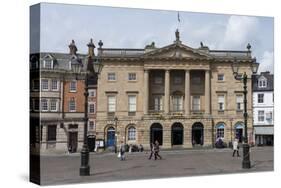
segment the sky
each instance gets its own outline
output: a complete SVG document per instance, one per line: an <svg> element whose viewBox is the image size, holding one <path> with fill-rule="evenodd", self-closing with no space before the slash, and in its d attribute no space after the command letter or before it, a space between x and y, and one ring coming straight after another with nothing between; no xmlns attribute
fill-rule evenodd
<svg viewBox="0 0 281 188"><path fill-rule="evenodd" d="M257 62L260 63L259 72L264 71L269 71L273 73L274 55L274 19L270 17L229 15L223 14L197 13L179 11L180 22L178 22L178 12L176 11L123 8L59 4L41 3L40 32L40 52L54 52L69 53L68 44L74 39L79 53L87 53L87 45L92 37L96 47L99 40L103 40L104 48L143 48L154 40L156 47L163 47L167 45L172 44L175 39L175 30L178 28L180 32L180 39L182 43L193 48L198 48L201 41L212 50L245 50L248 43L252 45L252 55L257 58ZM38 16L31 14L31 53L38 52L36 45L32 45L38 34L33 26L38 20Z"/></svg>

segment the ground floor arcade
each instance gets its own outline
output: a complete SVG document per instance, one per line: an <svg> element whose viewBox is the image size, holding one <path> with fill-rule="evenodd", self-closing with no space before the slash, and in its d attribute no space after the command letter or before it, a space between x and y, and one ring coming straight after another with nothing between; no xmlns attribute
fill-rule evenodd
<svg viewBox="0 0 281 188"><path fill-rule="evenodd" d="M144 148L149 148L150 143L157 140L163 148L183 148L206 147L214 147L217 138L221 138L227 145L235 138L238 138L240 142L242 142L244 131L244 125L242 120L239 120L231 122L227 121L210 119L179 119L175 120L152 120L130 121L120 121L116 122L104 121L99 121L99 125L96 132L96 139L103 140L105 147L115 146L116 142L118 146L122 140L125 144L140 145L140 144L144 146ZM249 141L252 142L252 127L248 126Z"/></svg>

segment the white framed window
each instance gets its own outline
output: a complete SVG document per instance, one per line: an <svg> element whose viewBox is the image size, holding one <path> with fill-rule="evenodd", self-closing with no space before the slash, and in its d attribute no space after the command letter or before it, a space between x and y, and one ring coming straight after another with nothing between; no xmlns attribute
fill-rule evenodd
<svg viewBox="0 0 281 188"><path fill-rule="evenodd" d="M42 79L41 82L41 87L43 91L48 91L49 89L49 80L47 79Z"/></svg>
<svg viewBox="0 0 281 188"><path fill-rule="evenodd" d="M95 103L90 103L89 106L89 113L95 113Z"/></svg>
<svg viewBox="0 0 281 188"><path fill-rule="evenodd" d="M128 130L128 140L136 140L136 128L134 127L130 127Z"/></svg>
<svg viewBox="0 0 281 188"><path fill-rule="evenodd" d="M258 94L258 103L264 103L264 94Z"/></svg>
<svg viewBox="0 0 281 188"><path fill-rule="evenodd" d="M175 76L174 79L174 84L182 84L182 79L183 81L182 77L178 76Z"/></svg>
<svg viewBox="0 0 281 188"><path fill-rule="evenodd" d="M183 109L183 96L178 95L174 95L176 96L173 96L172 100L173 104L173 111L182 111Z"/></svg>
<svg viewBox="0 0 281 188"><path fill-rule="evenodd" d="M136 73L129 73L128 76L128 80L131 81L136 81L137 79Z"/></svg>
<svg viewBox="0 0 281 188"><path fill-rule="evenodd" d="M108 97L108 112L115 112L116 110L116 96L115 95L111 95L109 96Z"/></svg>
<svg viewBox="0 0 281 188"><path fill-rule="evenodd" d="M58 80L53 79L51 82L51 90L54 91L58 91L59 90L58 87L59 89L59 84Z"/></svg>
<svg viewBox="0 0 281 188"><path fill-rule="evenodd" d="M267 79L265 77L261 77L258 81L258 87L261 88L266 88L267 86Z"/></svg>
<svg viewBox="0 0 281 188"><path fill-rule="evenodd" d="M258 120L259 122L263 122L265 117L264 116L264 111L258 111Z"/></svg>
<svg viewBox="0 0 281 188"><path fill-rule="evenodd" d="M159 76L155 76L154 79L154 83L157 84L162 84L163 82L163 78Z"/></svg>
<svg viewBox="0 0 281 188"><path fill-rule="evenodd" d="M107 74L108 81L116 81L116 74L114 73L108 73L108 76Z"/></svg>
<svg viewBox="0 0 281 188"><path fill-rule="evenodd" d="M46 99L41 99L41 111L48 111L48 100Z"/></svg>
<svg viewBox="0 0 281 188"><path fill-rule="evenodd" d="M193 96L192 99L192 110L197 111L201 110L200 109L200 96Z"/></svg>
<svg viewBox="0 0 281 188"><path fill-rule="evenodd" d="M224 81L224 74L218 74L218 81Z"/></svg>
<svg viewBox="0 0 281 188"><path fill-rule="evenodd" d="M50 102L50 111L54 112L58 111L58 107L57 106L58 104L56 99L51 99Z"/></svg>
<svg viewBox="0 0 281 188"><path fill-rule="evenodd" d="M33 82L33 87L31 88L35 91L38 91L40 88L40 81L37 79L33 80L32 84Z"/></svg>
<svg viewBox="0 0 281 188"><path fill-rule="evenodd" d="M225 109L225 96L223 95L218 95L218 110L220 111L224 111Z"/></svg>
<svg viewBox="0 0 281 188"><path fill-rule="evenodd" d="M237 95L236 98L236 108L238 111L243 110L243 95Z"/></svg>
<svg viewBox="0 0 281 188"><path fill-rule="evenodd" d="M92 97L96 97L96 89L93 89L89 90L89 96Z"/></svg>
<svg viewBox="0 0 281 188"><path fill-rule="evenodd" d="M157 111L162 111L163 109L163 97L161 96L154 96L154 110Z"/></svg>
<svg viewBox="0 0 281 188"><path fill-rule="evenodd" d="M53 67L53 61L49 59L47 61L47 59L43 61L43 67L47 69L52 69Z"/></svg>
<svg viewBox="0 0 281 188"><path fill-rule="evenodd" d="M69 112L76 112L76 103L74 98L71 98L69 102Z"/></svg>
<svg viewBox="0 0 281 188"><path fill-rule="evenodd" d="M70 90L68 91L72 92L76 92L77 88L77 82L78 81L74 80L70 82Z"/></svg>
<svg viewBox="0 0 281 188"><path fill-rule="evenodd" d="M136 95L129 95L128 98L128 111L131 112L136 112Z"/></svg>

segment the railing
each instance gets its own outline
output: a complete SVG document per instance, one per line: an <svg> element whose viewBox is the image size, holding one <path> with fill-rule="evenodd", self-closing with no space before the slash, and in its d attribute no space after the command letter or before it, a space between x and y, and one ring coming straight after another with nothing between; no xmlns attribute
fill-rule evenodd
<svg viewBox="0 0 281 188"><path fill-rule="evenodd" d="M117 49L119 48L113 49L115 48L110 49L102 48L104 49L99 49L98 53L99 53L100 56L118 57L128 56L130 57L135 56L139 56L144 54L145 53L144 49Z"/></svg>

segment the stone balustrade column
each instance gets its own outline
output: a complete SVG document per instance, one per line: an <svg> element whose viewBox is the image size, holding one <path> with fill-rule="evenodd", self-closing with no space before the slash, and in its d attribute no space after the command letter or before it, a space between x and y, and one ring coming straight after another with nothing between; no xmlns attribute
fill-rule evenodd
<svg viewBox="0 0 281 188"><path fill-rule="evenodd" d="M168 114L170 110L170 99L169 101L170 97L170 70L166 70L165 73L165 96L164 111L167 115Z"/></svg>

